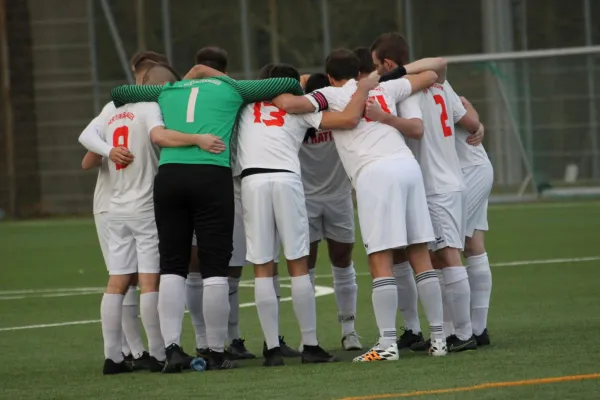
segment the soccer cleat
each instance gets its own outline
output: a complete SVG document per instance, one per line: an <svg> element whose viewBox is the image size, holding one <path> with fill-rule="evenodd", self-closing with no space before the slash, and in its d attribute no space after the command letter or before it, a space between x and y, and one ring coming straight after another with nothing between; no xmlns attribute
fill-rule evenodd
<svg viewBox="0 0 600 400"><path fill-rule="evenodd" d="M117 363L110 359L105 359L103 370L103 375L111 375L123 373L128 373L133 371L131 365L124 360L119 363Z"/></svg>
<svg viewBox="0 0 600 400"><path fill-rule="evenodd" d="M378 343L372 348L364 354L353 359L353 362L358 363L363 362L386 361L395 361L399 359L399 355L397 343L395 342L385 349Z"/></svg>
<svg viewBox="0 0 600 400"><path fill-rule="evenodd" d="M360 343L358 334L356 332L352 332L342 337L344 338L341 339L342 346L346 351L361 350L363 348L361 343Z"/></svg>
<svg viewBox="0 0 600 400"><path fill-rule="evenodd" d="M240 338L238 339L234 339L226 350L230 354L230 359L234 360L238 360L253 359L257 357L254 354L250 353L245 346L245 340Z"/></svg>
<svg viewBox="0 0 600 400"><path fill-rule="evenodd" d="M196 348L196 353L198 357L206 358L210 350L207 346L206 348Z"/></svg>
<svg viewBox="0 0 600 400"><path fill-rule="evenodd" d="M162 372L165 373L177 373L182 372L186 363L188 356L183 351L180 346L176 344L172 344L166 348L166 360ZM189 368L189 362L188 365Z"/></svg>
<svg viewBox="0 0 600 400"><path fill-rule="evenodd" d="M411 344L410 346L410 350L416 352L428 351L430 349L431 345L431 341L430 339L424 340L425 339L422 340Z"/></svg>
<svg viewBox="0 0 600 400"><path fill-rule="evenodd" d="M195 357L192 356L188 354L181 348L182 354L184 358L184 362L183 367L184 370L191 370L191 363Z"/></svg>
<svg viewBox="0 0 600 400"><path fill-rule="evenodd" d="M282 356L280 347L276 347L267 350L266 347L263 350L263 355L265 359L263 366L267 367L278 366L284 366L284 361Z"/></svg>
<svg viewBox="0 0 600 400"><path fill-rule="evenodd" d="M432 340L431 341L431 345L429 349L429 354L432 356L444 356L448 354L446 340L442 339L434 339Z"/></svg>
<svg viewBox="0 0 600 400"><path fill-rule="evenodd" d="M301 356L301 352L296 351L289 347L285 341L283 336L279 336L279 342L282 356L288 358L296 357L300 357Z"/></svg>
<svg viewBox="0 0 600 400"><path fill-rule="evenodd" d="M397 344L399 350L406 348L410 348L412 350L411 346L415 343L424 342L424 338L421 332L416 334L413 330L408 329L404 329L404 332L400 338L398 339Z"/></svg>
<svg viewBox="0 0 600 400"><path fill-rule="evenodd" d="M491 344L490 338L489 337L487 328L485 328L481 335L474 335L478 348L480 346L486 346Z"/></svg>
<svg viewBox="0 0 600 400"><path fill-rule="evenodd" d="M234 362L226 358L224 352L217 352L209 349L209 353L202 357L206 360L206 370L217 370L232 369L236 367Z"/></svg>
<svg viewBox="0 0 600 400"><path fill-rule="evenodd" d="M335 362L340 361L335 357L328 353L318 345L312 346L304 345L303 350L301 354L303 364L314 363L324 363Z"/></svg>
<svg viewBox="0 0 600 400"><path fill-rule="evenodd" d="M448 351L452 353L475 350L477 349L477 344L474 334L468 340L462 340L456 336L452 337L447 341L448 345Z"/></svg>

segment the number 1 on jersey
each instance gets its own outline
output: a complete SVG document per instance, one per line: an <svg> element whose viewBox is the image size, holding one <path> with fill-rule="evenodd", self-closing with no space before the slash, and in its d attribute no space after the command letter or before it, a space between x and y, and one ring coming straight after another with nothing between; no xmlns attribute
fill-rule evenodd
<svg viewBox="0 0 600 400"><path fill-rule="evenodd" d="M199 87L195 87L191 88L191 89L187 107L186 120L187 123L193 123L195 118L195 110Z"/></svg>
<svg viewBox="0 0 600 400"><path fill-rule="evenodd" d="M441 95L437 94L433 96L435 103L441 106L441 112L440 119L444 134L444 137L448 137L452 136L452 129L448 124L448 116L444 99Z"/></svg>

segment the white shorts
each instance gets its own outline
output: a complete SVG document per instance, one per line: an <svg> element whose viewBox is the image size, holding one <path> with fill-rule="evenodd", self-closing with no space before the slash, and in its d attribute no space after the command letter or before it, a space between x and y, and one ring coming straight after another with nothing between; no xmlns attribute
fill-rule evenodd
<svg viewBox="0 0 600 400"><path fill-rule="evenodd" d="M434 238L433 231L429 214L420 166L414 158L407 159L384 159L373 162L365 166L360 172L356 182L356 192L359 221L363 241L367 254L390 249L401 248L414 244L431 242Z"/></svg>
<svg viewBox="0 0 600 400"><path fill-rule="evenodd" d="M229 263L229 266L234 267L238 267L243 266L248 263L246 260L246 244L242 211L241 192L241 179L239 176L233 178L234 185L235 207L233 239L233 249L232 256ZM197 241L196 237L194 233L192 240L192 245L196 247Z"/></svg>
<svg viewBox="0 0 600 400"><path fill-rule="evenodd" d="M108 240L109 236L107 224L107 212L100 213L94 214L94 219L101 250L105 265L108 270L109 255Z"/></svg>
<svg viewBox="0 0 600 400"><path fill-rule="evenodd" d="M485 231L489 230L487 216L488 200L493 184L494 174L492 164L488 163L465 168L462 170L466 188L465 192L467 212L467 218L465 236L472 237L475 230Z"/></svg>
<svg viewBox="0 0 600 400"><path fill-rule="evenodd" d="M109 247L109 275L119 275L132 274L137 272L142 273L159 273L160 270L159 265L158 235L154 215L142 216L135 219L130 219L126 220L108 217Z"/></svg>
<svg viewBox="0 0 600 400"><path fill-rule="evenodd" d="M342 243L354 243L355 239L354 224L354 209L351 193L346 192L339 195L328 197L306 197L306 206L309 223L309 235L311 243L319 241L325 238L329 239Z"/></svg>
<svg viewBox="0 0 600 400"><path fill-rule="evenodd" d="M247 254L246 259L255 264L263 264L278 258L278 235L283 246L286 259L295 260L309 255L309 229L303 185L299 174L278 172L249 175L242 180L242 194L243 216L246 236Z"/></svg>
<svg viewBox="0 0 600 400"><path fill-rule="evenodd" d="M447 193L430 195L426 197L428 205L435 238L429 245L430 250L435 251L448 247L460 249L464 248L464 235L466 224L466 205L464 192L459 191Z"/></svg>

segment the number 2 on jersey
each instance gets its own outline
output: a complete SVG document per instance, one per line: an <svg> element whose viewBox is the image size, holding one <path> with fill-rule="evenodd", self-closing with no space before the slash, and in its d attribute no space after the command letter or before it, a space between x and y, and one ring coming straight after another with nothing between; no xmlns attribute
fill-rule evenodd
<svg viewBox="0 0 600 400"><path fill-rule="evenodd" d="M368 100L373 100L378 102L381 108L385 113L390 114L390 111L383 95L378 95L376 96L370 96L369 95ZM366 122L372 122L372 120L363 115L363 119L364 118Z"/></svg>
<svg viewBox="0 0 600 400"><path fill-rule="evenodd" d="M254 113L253 111L254 119L254 123L263 123L267 126L275 126L279 127L283 126L285 121L283 117L287 114L286 111L280 109L275 106L271 103L267 102L256 102L254 105ZM268 106L276 108L276 111L269 112L270 119L261 119L261 106L269 107Z"/></svg>
<svg viewBox="0 0 600 400"><path fill-rule="evenodd" d="M441 106L441 112L440 119L444 134L444 137L448 137L452 136L452 129L448 124L448 116L446 107L444 99L441 95L437 94L433 96L435 103Z"/></svg>
<svg viewBox="0 0 600 400"><path fill-rule="evenodd" d="M118 147L122 146L126 148L130 147L129 146L128 141L129 134L129 130L127 126L122 126L115 129L113 133L113 147ZM129 165L116 164L116 170L120 170L125 168Z"/></svg>

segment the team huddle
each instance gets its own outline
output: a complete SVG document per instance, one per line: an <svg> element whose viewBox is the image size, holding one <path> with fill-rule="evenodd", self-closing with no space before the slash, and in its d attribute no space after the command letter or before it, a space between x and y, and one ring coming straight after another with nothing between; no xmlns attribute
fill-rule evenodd
<svg viewBox="0 0 600 400"><path fill-rule="evenodd" d="M359 224L373 282L372 302L380 339L354 362L394 361L402 348L442 356L490 344L486 326L493 278L483 240L487 225L487 204L493 181L493 169L481 142L485 131L472 104L456 94L446 78L446 61L436 57L409 62L407 43L400 34L381 34L369 48L332 50L325 62L325 72L302 76L288 64L265 64L257 80L233 80L227 76L227 52L214 46L199 50L195 65L182 79L161 54L141 52L130 62L137 84L112 89L113 99L80 135L79 142L88 149L81 166L100 168L94 196L94 217L109 279L101 305L105 375L142 369L168 373L189 369L194 357L202 357L208 370L234 368L234 360L253 358L240 334L238 291L243 265L253 264L255 304L264 336L263 353L265 367L284 365L284 357L301 357L303 364L339 361L320 346L316 336L315 269L319 241L326 239L344 351L364 349L354 328L358 288L352 254L355 239L352 188L355 192ZM296 350L286 344L279 330L279 265L281 247L291 280L292 306L301 331L300 349ZM181 347L181 331L186 305L196 333L196 356L189 356ZM422 336L418 310L419 298L429 324L430 338ZM403 334L398 335L395 321L399 310L404 320ZM148 352L141 339L138 311L148 339Z"/></svg>

